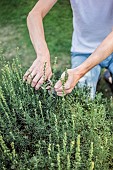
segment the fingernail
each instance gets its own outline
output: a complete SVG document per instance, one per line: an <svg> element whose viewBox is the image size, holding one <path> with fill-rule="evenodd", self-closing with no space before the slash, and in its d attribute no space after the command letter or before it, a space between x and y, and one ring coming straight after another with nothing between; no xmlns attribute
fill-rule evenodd
<svg viewBox="0 0 113 170"><path fill-rule="evenodd" d="M35 87L35 90L38 90L39 88L40 87Z"/></svg>
<svg viewBox="0 0 113 170"><path fill-rule="evenodd" d="M36 84L35 83L31 83L31 87L35 87Z"/></svg>

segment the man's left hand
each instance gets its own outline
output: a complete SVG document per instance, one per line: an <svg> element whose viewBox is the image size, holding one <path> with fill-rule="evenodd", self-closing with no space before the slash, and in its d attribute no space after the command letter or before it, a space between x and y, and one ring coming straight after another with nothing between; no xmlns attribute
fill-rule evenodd
<svg viewBox="0 0 113 170"><path fill-rule="evenodd" d="M81 77L79 73L78 74L78 69L76 68L72 69L69 69L67 70L68 78L66 82L65 82L63 86L62 81L65 80L66 72L63 72L62 76L61 74L61 80L58 80L54 87L56 92L57 92L58 97L59 96L63 96L65 93L65 95L71 93L73 89Z"/></svg>

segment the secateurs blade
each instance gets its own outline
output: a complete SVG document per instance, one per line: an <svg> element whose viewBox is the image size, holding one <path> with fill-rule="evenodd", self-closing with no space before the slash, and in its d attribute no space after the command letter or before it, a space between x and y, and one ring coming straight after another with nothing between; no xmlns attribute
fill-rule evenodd
<svg viewBox="0 0 113 170"><path fill-rule="evenodd" d="M47 80L45 84L45 88L48 90L49 95L52 95L55 99L56 93L56 92L53 85L52 81L50 80L51 79ZM43 89L44 87L40 87Z"/></svg>

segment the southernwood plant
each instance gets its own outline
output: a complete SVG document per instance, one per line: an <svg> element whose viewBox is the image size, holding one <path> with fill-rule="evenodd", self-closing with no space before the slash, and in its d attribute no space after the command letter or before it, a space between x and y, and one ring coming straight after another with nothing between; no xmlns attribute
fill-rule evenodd
<svg viewBox="0 0 113 170"><path fill-rule="evenodd" d="M48 93L48 91L45 84L40 90L36 91L29 85L27 83L23 83L22 78L24 73L20 63L16 59L10 64L4 62L4 66L2 68L2 79L0 89L0 169L3 170L74 170L108 170L113 169L112 159L113 153L112 132L113 128L112 123L113 105L112 100L101 99L104 97L98 93L94 101L90 100L88 96L88 89L85 93L82 89L75 88L72 93L66 96L62 97L55 96L54 94ZM54 72L52 82L55 82L56 76L56 71L54 68Z"/></svg>

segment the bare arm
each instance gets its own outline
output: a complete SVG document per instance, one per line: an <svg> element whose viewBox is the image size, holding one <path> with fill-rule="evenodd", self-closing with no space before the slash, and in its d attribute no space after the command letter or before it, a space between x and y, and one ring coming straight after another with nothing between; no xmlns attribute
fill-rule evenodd
<svg viewBox="0 0 113 170"><path fill-rule="evenodd" d="M37 56L39 55L39 56L44 54L44 56L46 51L48 54L48 50L47 45L45 39L43 25L43 19L52 7L57 1L58 0L46 0L46 2L45 4L45 0L39 0L35 6L34 7L29 14L27 18L27 24L31 40L35 49Z"/></svg>
<svg viewBox="0 0 113 170"><path fill-rule="evenodd" d="M113 30L104 40L100 45L90 56L85 62L78 67L78 69L81 75L81 77L85 74L95 66L99 64L99 63L105 59L112 53L113 53Z"/></svg>
<svg viewBox="0 0 113 170"><path fill-rule="evenodd" d="M24 80L27 80L29 84L30 82L33 88L34 86L37 90L42 85L44 81L43 78L43 68L46 61L46 79L50 78L52 74L51 70L50 61L50 56L49 52L45 39L43 25L43 19L49 11L57 1L58 0L46 0L46 3L45 0L39 0L32 10L30 12L27 18L27 24L29 32L30 37L33 45L35 49L37 57L36 59L28 70L25 74L24 76ZM31 78L32 76L32 80Z"/></svg>
<svg viewBox="0 0 113 170"><path fill-rule="evenodd" d="M113 30L104 40L92 54L79 66L73 69L69 69L67 70L68 74L68 79L65 84L65 92L66 94L70 93L73 89L74 87L80 79L82 77L90 70L95 66L99 64L99 63L105 59L112 53L113 53ZM60 80L56 83L55 88L55 89L58 95L61 96L63 95L62 91L63 89L61 81ZM65 73L63 73L61 77L63 79L65 77Z"/></svg>

